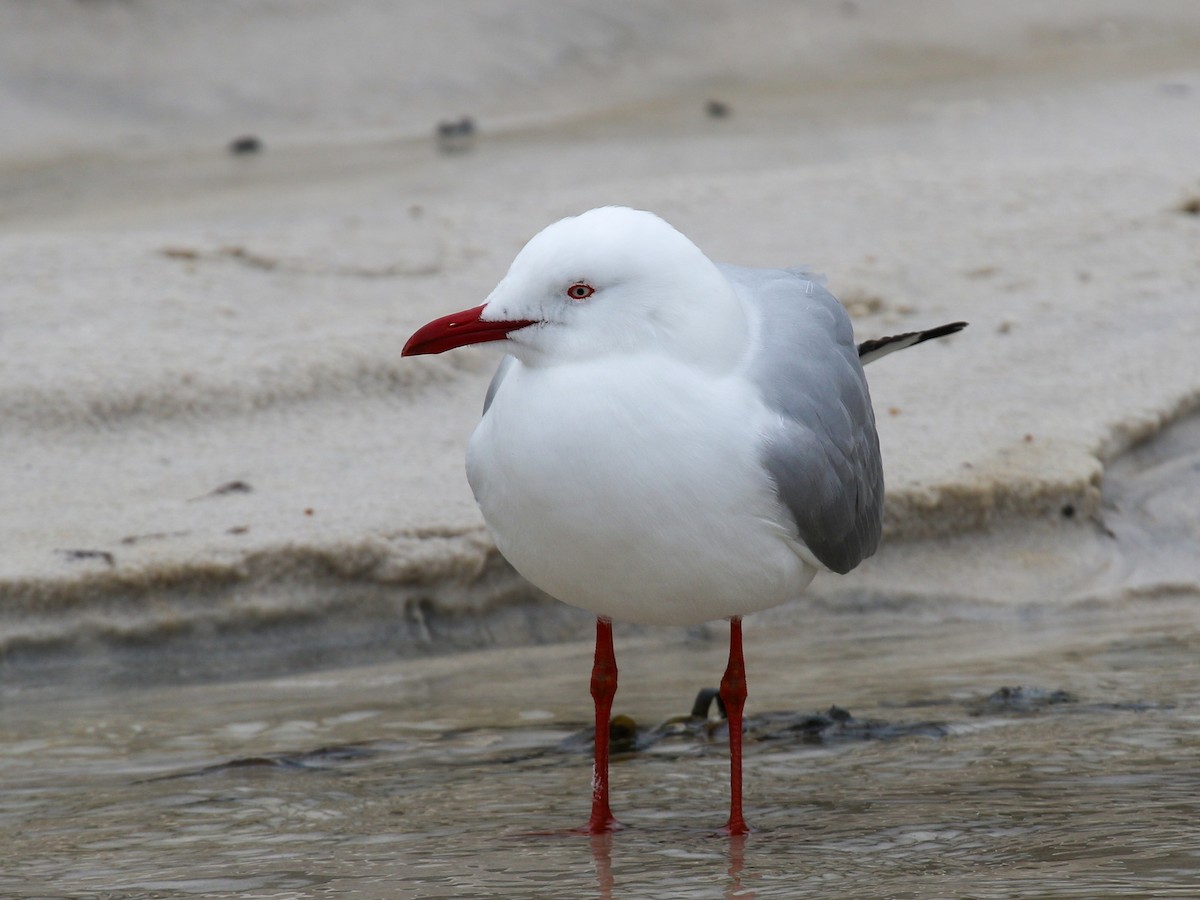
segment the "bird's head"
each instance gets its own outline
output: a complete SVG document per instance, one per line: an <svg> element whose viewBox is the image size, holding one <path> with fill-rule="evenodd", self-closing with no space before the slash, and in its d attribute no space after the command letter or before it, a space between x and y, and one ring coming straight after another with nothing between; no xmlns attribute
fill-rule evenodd
<svg viewBox="0 0 1200 900"><path fill-rule="evenodd" d="M482 305L440 318L419 329L405 345L403 355L437 353L470 343L505 341L505 350L528 365L548 365L637 352L663 352L704 367L728 367L742 342L729 339L746 328L744 315L728 282L712 262L687 238L654 214L622 207L603 207L554 223L533 237L514 260L508 272Z"/></svg>

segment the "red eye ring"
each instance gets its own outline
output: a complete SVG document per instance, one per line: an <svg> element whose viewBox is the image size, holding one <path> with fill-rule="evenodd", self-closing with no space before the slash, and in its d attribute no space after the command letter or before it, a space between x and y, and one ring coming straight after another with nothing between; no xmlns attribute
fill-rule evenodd
<svg viewBox="0 0 1200 900"><path fill-rule="evenodd" d="M587 299L592 296L595 292L594 288L587 284L582 282L578 282L567 288L566 293L569 298L574 301L582 301Z"/></svg>

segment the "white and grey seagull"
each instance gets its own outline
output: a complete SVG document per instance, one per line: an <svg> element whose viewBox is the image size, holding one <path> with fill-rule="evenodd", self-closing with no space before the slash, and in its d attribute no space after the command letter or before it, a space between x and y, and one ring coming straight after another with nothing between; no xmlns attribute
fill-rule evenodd
<svg viewBox="0 0 1200 900"><path fill-rule="evenodd" d="M602 833L620 827L610 810L608 770L609 719L617 682L611 623L690 624L726 617L731 623L729 662L719 689L728 719L731 762L731 804L726 833L748 833L742 810L741 751L745 686L740 617L795 599L819 571L846 573L875 552L881 537L884 487L879 444L863 365L892 351L961 330L965 322L855 344L850 318L839 302L806 269L762 269L712 263L691 241L655 214L621 207L603 207L556 222L531 238L483 305L432 321L414 333L402 351L407 356L440 352L476 342L500 342L506 354L487 392L483 416L467 447L467 478L499 550L519 573L548 594L598 616L591 687L596 717L592 812L583 832Z"/></svg>

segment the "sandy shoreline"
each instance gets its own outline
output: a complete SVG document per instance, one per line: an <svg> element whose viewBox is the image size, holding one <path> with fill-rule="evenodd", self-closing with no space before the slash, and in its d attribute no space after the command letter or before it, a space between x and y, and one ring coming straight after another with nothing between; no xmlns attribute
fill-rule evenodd
<svg viewBox="0 0 1200 900"><path fill-rule="evenodd" d="M169 5L162 21L107 9L127 29L172 27L189 53L171 110L113 100L142 95L101 66L91 93L81 88L92 50L50 91L24 54L0 56L25 94L0 97L8 124L1 142L0 315L0 652L300 628L328 621L359 635L392 618L418 645L428 616L444 621L535 598L494 555L462 474L462 453L495 358L484 352L401 362L398 349L416 324L484 297L526 238L556 217L608 202L657 210L718 260L763 265L806 263L827 274L864 338L961 318L972 326L955 340L883 361L869 371L887 464L889 547L850 579L820 579L812 602L955 597L965 601L1088 602L1200 590L1200 572L1176 558L1198 529L1180 497L1194 496L1194 429L1177 430L1158 461L1121 475L1122 456L1200 406L1200 219L1180 208L1200 193L1200 67L1200 20L1186 4L1069 5L938 21L943 3L899 23L880 8L781 3L800 38L762 18L692 24L676 35L667 13L568 11L546 19L542 6L526 3L513 48L587 27L618 57L664 39L663 59L602 81L603 53L572 66L573 36L561 54L482 60L437 80L431 59L414 56L405 92L385 115L375 56L348 63L359 43L330 49L331 84L356 99L336 115L297 111L290 71L223 106L200 47L207 24ZM438 155L428 134L437 115L465 110L496 123L469 153ZM41 37L87 46L97 21L64 14L35 24ZM502 627L463 630L465 642L537 638L530 616L509 616ZM467 53L488 31L438 19L420 6L438 48L455 35ZM253 110L267 149L249 160L223 153ZM725 34L729 55L688 63L678 48ZM738 50L804 48L807 62L745 61ZM248 56L279 15L261 11L239 47ZM702 98L718 93L732 107L727 120L705 119ZM359 29L390 23L386 6L365 4ZM2 4L0 16L29 30L20 4ZM1163 552L1175 562L1146 575Z"/></svg>

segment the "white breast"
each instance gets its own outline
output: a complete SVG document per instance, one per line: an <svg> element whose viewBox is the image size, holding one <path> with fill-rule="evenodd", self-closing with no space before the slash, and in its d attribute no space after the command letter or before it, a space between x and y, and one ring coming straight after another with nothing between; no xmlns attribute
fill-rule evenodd
<svg viewBox="0 0 1200 900"><path fill-rule="evenodd" d="M501 553L531 582L562 601L617 620L654 624L689 624L769 608L797 596L817 571L803 559L789 520L759 459L758 442L771 414L761 403L750 384L737 375L709 376L660 356L646 355L612 362L531 368L517 363L506 377L468 446L466 474Z"/></svg>

